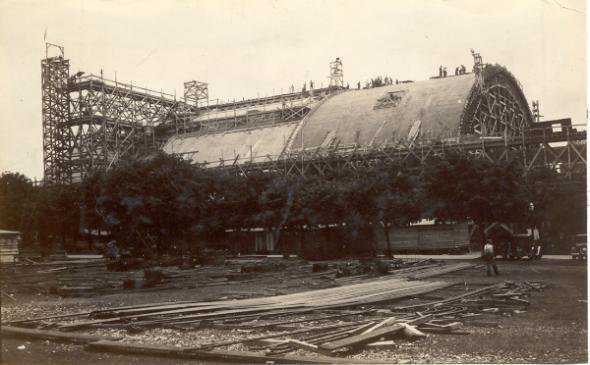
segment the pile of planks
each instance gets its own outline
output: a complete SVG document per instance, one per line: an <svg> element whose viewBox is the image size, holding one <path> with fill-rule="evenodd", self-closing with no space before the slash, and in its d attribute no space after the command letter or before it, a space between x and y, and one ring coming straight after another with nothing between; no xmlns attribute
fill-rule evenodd
<svg viewBox="0 0 590 365"><path fill-rule="evenodd" d="M57 328L64 330L72 330L84 328L102 328L106 327L125 328L130 325L134 327L151 327L164 324L199 326L213 321L218 323L246 321L251 321L263 317L289 316L314 312L321 310L363 306L419 295L451 286L454 283L440 282L411 282L404 279L389 279L379 280L340 287L316 290L284 295L248 299L201 302L160 303L131 307L114 308L90 313L81 319L68 321L68 323L57 324Z"/></svg>
<svg viewBox="0 0 590 365"><path fill-rule="evenodd" d="M349 354L367 348L388 347L403 339L424 337L428 334L468 334L466 326L496 326L500 317L524 313L530 305L529 293L543 289L544 285L538 282L504 282L466 291L458 286L459 294L432 301L424 301L407 305L395 305L405 298L419 298L437 293L447 293L457 285L449 282L408 280L388 277L364 283L278 296L238 300L225 300L198 302L157 303L108 309L84 313L32 319L11 322L2 333L29 333L40 330L54 338L79 338L72 331L104 329L125 329L134 332L156 328L171 328L179 331L224 330L236 336L225 340L217 340L175 350L152 347L148 344L137 345L109 340L94 340L87 346L103 351L146 351L154 354L171 351L186 357L212 356L219 351L226 351L236 344L246 346L242 355L276 360L288 354L304 352L332 358ZM81 340L90 341L84 333Z"/></svg>

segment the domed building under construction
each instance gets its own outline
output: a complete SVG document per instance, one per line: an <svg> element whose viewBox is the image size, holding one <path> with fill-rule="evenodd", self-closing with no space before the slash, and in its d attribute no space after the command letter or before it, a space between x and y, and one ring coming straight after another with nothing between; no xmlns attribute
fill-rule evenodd
<svg viewBox="0 0 590 365"><path fill-rule="evenodd" d="M165 152L182 154L192 161L208 167L239 163L257 163L286 158L290 155L309 151L335 151L381 149L405 144L410 145L418 139L425 141L467 142L487 138L514 138L531 126L533 119L524 95L516 80L505 68L498 66L484 67L481 75L469 73L414 82L406 82L365 89L327 89L309 92L307 97L302 93L300 98L287 101L270 99L268 103L248 104L232 109L211 109L204 112L191 122L201 122L209 126L214 124L221 129L213 133L200 130L195 133L180 134L169 138L163 147ZM280 118L289 109L304 110L300 118Z"/></svg>
<svg viewBox="0 0 590 365"><path fill-rule="evenodd" d="M570 119L540 121L537 102L531 110L516 78L503 66L484 64L479 54L472 52L474 63L471 73L461 66L450 76L440 66L438 76L423 81L389 80L379 87L351 88L344 85L342 61L338 58L330 64L330 82L327 88L314 88L312 82L301 90L267 97L226 102L213 102L209 97L208 83L193 80L184 83L183 98L132 85L81 72L70 76L69 65L61 47L49 45L57 50L59 54L42 60L42 104L44 160L44 178L47 183L79 181L93 170L108 169L122 160L160 150L177 155L205 168L235 169L240 175L256 170L286 174L321 174L327 169L365 163L379 159L396 159L406 164L420 164L442 149L454 149L475 153L493 161L512 160L522 164L526 171L542 166L550 166L571 178L586 178L585 131L574 130ZM466 227L454 228L448 232L449 239L442 239L445 233L437 232L434 241L452 243L465 236ZM273 245L263 231L256 238L256 249L272 251ZM427 232L397 240L419 244L421 237L433 236ZM461 229L458 236L453 229Z"/></svg>

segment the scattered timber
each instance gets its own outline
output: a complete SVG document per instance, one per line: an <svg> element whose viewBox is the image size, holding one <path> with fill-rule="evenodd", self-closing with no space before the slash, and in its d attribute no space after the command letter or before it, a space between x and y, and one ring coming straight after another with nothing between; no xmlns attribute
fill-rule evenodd
<svg viewBox="0 0 590 365"><path fill-rule="evenodd" d="M50 340L58 342L78 344L83 344L103 340L115 341L120 339L120 337L104 337L75 333L67 333L56 331L51 331L32 329L7 326L3 325L0 330L2 337L7 337L24 338L46 340Z"/></svg>

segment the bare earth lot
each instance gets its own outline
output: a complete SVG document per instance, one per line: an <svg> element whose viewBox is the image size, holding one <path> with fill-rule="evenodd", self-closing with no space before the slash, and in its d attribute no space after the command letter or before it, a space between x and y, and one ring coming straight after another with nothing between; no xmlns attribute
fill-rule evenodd
<svg viewBox="0 0 590 365"><path fill-rule="evenodd" d="M428 338L416 340L395 339L395 345L384 349L367 349L348 355L350 359L379 361L393 363L463 362L472 363L587 363L587 276L586 263L568 260L543 259L539 261L498 261L501 276L486 278L483 268L472 269L436 277L436 280L461 281L465 284L429 293L432 298L444 298L482 286L504 281L540 281L548 286L541 291L532 293L529 299L531 304L527 312L508 316L497 316L491 324L464 327L465 334L429 334ZM228 299L285 294L334 286L326 277L317 276L311 275L285 280L285 273L256 273L257 280L242 282L229 282L223 285L182 290L178 289L114 294L88 298L62 298L46 295L17 295L18 305L2 300L2 321L100 309L108 307L167 301ZM20 339L2 338L2 362L8 364L170 364L203 363L196 361L88 352L78 345L67 345L44 341L31 341ZM215 330L194 332L167 328L150 330L137 334L129 334L141 342L167 345L190 346L209 339L204 336L220 336ZM402 305L414 302L413 297L393 304ZM233 349L240 350L240 344ZM17 349L24 344L24 349Z"/></svg>

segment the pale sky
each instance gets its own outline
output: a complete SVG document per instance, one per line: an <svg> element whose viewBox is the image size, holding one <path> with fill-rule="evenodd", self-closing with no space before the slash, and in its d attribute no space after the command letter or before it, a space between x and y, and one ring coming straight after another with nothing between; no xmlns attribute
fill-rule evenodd
<svg viewBox="0 0 590 365"><path fill-rule="evenodd" d="M520 81L528 101L539 99L542 113L546 119L571 117L574 123L583 124L586 119L586 6L585 0L512 0L478 1L474 0L294 1L180 1L99 0L75 1L0 1L0 171L18 171L32 178L42 178L41 97L40 61L44 56L44 31L48 41L65 46L65 56L71 61L71 74L80 70L98 75L103 68L105 76L134 84L181 95L183 82L194 79L208 82L211 97L227 99L262 96L286 90L293 84L298 90L305 80L315 80L315 85L326 84L329 62L338 56L343 60L344 80L352 86L375 75L388 75L395 79L423 80L437 73L438 65L446 65L451 72L460 63L472 67L471 47L481 52L484 62L504 64Z"/></svg>

